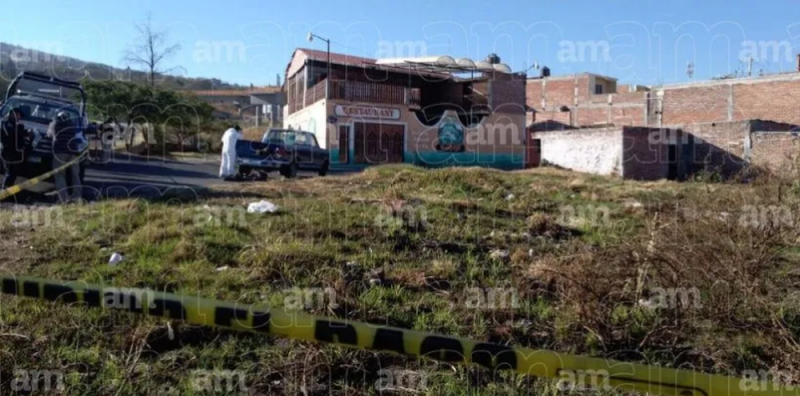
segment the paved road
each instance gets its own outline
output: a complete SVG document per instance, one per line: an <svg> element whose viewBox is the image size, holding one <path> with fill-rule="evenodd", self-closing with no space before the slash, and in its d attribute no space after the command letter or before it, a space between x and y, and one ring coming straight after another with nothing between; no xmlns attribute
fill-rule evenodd
<svg viewBox="0 0 800 396"><path fill-rule="evenodd" d="M219 179L219 156L211 156L200 158L174 159L133 156L118 153L109 164L90 164L86 171L83 195L86 200L132 197L156 198L172 192L187 194L198 193L210 187L236 184ZM53 183L44 182L30 189L34 193L22 192L13 200L18 203L55 203L56 199ZM315 177L316 173L300 172L299 178ZM270 179L281 177L277 172L269 174Z"/></svg>
<svg viewBox="0 0 800 396"><path fill-rule="evenodd" d="M219 166L213 157L202 159L179 160L160 158L151 158L124 155L115 157L111 163L105 164L91 164L86 170L85 185L89 188L87 194L117 197L124 196L145 196L160 195L171 189L202 189L226 182L218 179Z"/></svg>

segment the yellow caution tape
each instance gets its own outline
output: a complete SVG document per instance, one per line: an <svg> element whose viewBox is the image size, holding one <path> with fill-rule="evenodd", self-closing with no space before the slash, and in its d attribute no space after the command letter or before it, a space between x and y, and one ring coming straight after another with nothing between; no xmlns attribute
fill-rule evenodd
<svg viewBox="0 0 800 396"><path fill-rule="evenodd" d="M56 169L33 178L26 180L26 181L8 188L0 192L0 200L2 200L17 194L23 190L44 181L54 175L64 171L70 166L83 159L87 153L85 152L77 158L67 163Z"/></svg>
<svg viewBox="0 0 800 396"><path fill-rule="evenodd" d="M577 379L587 383L577 385L606 388L624 392L635 391L670 396L799 395L798 391L789 386L770 384L752 389L744 379L604 359L562 354L550 351L507 346L435 334L333 318L324 317L254 305L212 300L149 290L98 286L77 281L65 282L26 277L0 276L0 291L6 294L124 311L184 321L193 324L256 332L307 341L332 343L363 349L385 351L433 359L456 364L476 364L490 370L511 370L521 374L562 379Z"/></svg>

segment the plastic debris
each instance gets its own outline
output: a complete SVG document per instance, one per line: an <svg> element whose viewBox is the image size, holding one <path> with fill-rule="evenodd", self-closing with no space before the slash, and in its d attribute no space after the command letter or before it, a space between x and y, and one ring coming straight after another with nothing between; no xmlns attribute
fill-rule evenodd
<svg viewBox="0 0 800 396"><path fill-rule="evenodd" d="M490 255L491 258L497 260L501 260L505 259L509 257L509 252L508 250L504 250L496 249L491 252Z"/></svg>
<svg viewBox="0 0 800 396"><path fill-rule="evenodd" d="M275 213L278 209L277 205L265 200L261 200L263 201L250 203L247 210L248 213L256 213L260 214L269 213Z"/></svg>
<svg viewBox="0 0 800 396"><path fill-rule="evenodd" d="M117 265L124 260L124 256L119 253L116 252L111 255L108 264L112 266L116 266Z"/></svg>
<svg viewBox="0 0 800 396"><path fill-rule="evenodd" d="M217 270L215 271L220 272L225 271L229 269L229 266L223 266L215 269Z"/></svg>

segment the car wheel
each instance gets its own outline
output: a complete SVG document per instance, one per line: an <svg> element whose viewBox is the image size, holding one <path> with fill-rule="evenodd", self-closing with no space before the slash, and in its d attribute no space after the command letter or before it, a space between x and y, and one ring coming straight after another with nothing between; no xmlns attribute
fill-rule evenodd
<svg viewBox="0 0 800 396"><path fill-rule="evenodd" d="M326 176L329 170L329 162L326 161L322 166L319 171L319 176L323 176L322 177Z"/></svg>
<svg viewBox="0 0 800 396"><path fill-rule="evenodd" d="M240 166L238 169L238 175L242 177L243 178L249 176L252 172L252 168L245 166Z"/></svg>
<svg viewBox="0 0 800 396"><path fill-rule="evenodd" d="M284 166L281 170L281 175L282 175L287 178L294 178L297 176L298 168L296 162L292 162L289 166Z"/></svg>

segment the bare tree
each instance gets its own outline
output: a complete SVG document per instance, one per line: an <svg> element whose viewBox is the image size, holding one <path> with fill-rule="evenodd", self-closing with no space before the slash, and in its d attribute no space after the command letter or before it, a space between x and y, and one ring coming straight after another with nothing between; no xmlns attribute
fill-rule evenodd
<svg viewBox="0 0 800 396"><path fill-rule="evenodd" d="M168 32L164 30L155 30L152 25L152 16L148 14L146 23L137 24L135 27L138 33L136 40L124 53L123 61L129 65L137 65L146 69L149 74L149 80L151 87L155 87L155 78L156 74L165 74L181 68L177 67L166 69L162 69L163 62L176 54L181 48L179 44L171 45L167 45L168 37Z"/></svg>

